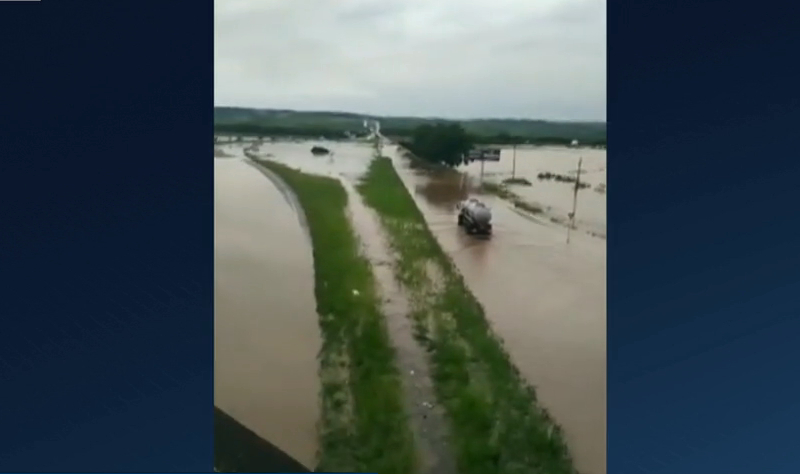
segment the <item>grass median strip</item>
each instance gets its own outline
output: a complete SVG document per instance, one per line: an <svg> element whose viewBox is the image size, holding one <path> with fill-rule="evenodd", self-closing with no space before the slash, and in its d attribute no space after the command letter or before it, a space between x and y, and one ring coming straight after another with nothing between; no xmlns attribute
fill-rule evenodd
<svg viewBox="0 0 800 474"><path fill-rule="evenodd" d="M275 173L293 189L305 213L313 246L315 274L315 290L323 344L320 355L320 375L322 383L322 419L320 425L320 449L318 470L324 472L378 472L382 474L408 474L414 472L416 460L412 436L403 404L400 376L395 365L395 355L389 339L370 263L360 254L358 240L347 215L347 193L336 179L307 174L267 160L259 160L257 164Z"/></svg>
<svg viewBox="0 0 800 474"><path fill-rule="evenodd" d="M575 472L565 443L558 428L543 409L538 407L534 391L523 379L487 323L482 307L472 295L461 277L428 228L422 215L397 174L390 159L376 158L358 188L366 204L378 212L396 256L396 276L412 296L413 318L416 338L428 351L438 400L445 408L450 422L455 453L461 474L513 473L571 474Z"/></svg>

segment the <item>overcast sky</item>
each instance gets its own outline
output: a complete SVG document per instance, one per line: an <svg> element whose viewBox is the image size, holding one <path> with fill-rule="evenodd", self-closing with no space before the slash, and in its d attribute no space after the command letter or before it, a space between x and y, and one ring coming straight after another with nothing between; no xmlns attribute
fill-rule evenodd
<svg viewBox="0 0 800 474"><path fill-rule="evenodd" d="M580 120L606 120L606 0L215 0L215 105L308 110L335 110L386 115L406 115L462 118L503 117Z"/></svg>

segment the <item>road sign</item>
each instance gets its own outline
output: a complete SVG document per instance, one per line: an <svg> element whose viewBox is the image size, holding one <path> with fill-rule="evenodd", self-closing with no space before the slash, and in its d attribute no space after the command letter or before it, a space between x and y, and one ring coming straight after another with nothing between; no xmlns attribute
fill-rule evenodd
<svg viewBox="0 0 800 474"><path fill-rule="evenodd" d="M469 151L467 158L470 161L500 161L501 150L498 148L476 148Z"/></svg>

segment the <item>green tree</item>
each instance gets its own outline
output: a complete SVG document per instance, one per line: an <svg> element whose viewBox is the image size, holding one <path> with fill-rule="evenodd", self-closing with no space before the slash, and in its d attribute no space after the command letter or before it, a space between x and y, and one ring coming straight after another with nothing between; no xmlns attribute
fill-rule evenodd
<svg viewBox="0 0 800 474"><path fill-rule="evenodd" d="M460 124L453 122L448 123L425 124L414 129L411 135L411 140L403 144L419 158L430 162L453 167L461 164L465 156L473 146L472 139Z"/></svg>

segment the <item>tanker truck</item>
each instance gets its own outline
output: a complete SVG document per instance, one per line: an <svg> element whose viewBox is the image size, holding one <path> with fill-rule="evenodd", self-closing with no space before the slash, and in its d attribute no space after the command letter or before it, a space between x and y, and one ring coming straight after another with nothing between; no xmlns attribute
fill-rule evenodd
<svg viewBox="0 0 800 474"><path fill-rule="evenodd" d="M470 198L461 202L457 207L458 211L458 225L464 228L467 233L474 234L490 235L492 231L491 216L492 218L491 210L482 202L474 198Z"/></svg>

